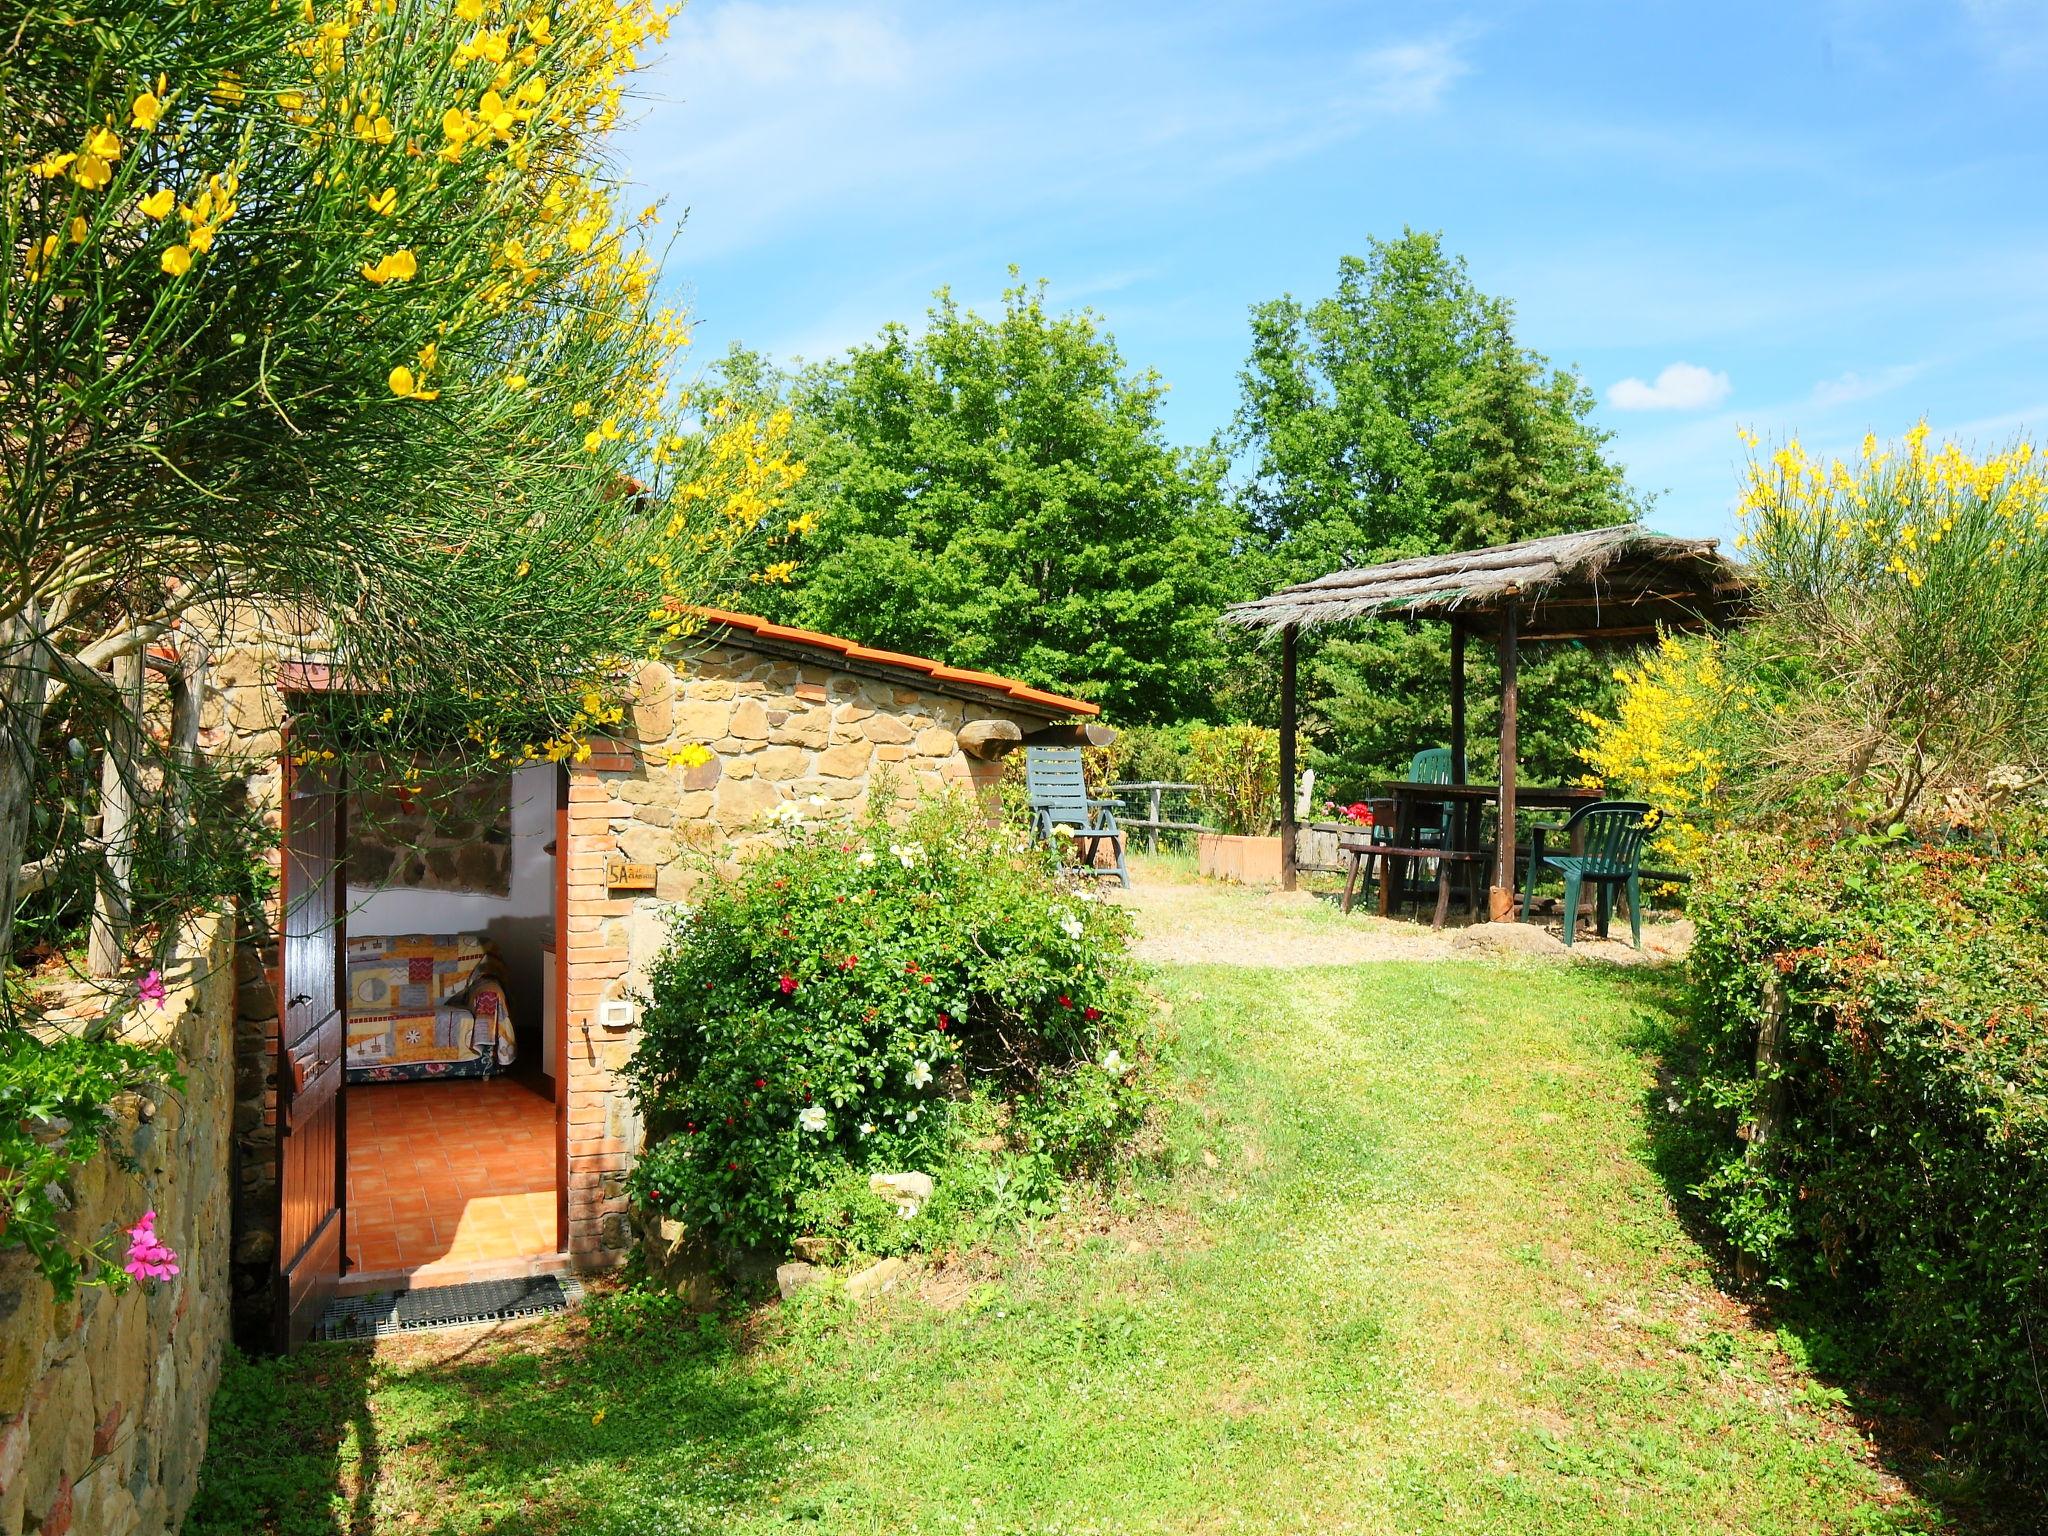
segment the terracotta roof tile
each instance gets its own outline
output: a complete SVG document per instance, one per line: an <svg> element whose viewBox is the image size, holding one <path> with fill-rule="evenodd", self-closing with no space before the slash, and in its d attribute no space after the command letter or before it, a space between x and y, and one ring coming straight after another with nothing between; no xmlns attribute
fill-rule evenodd
<svg viewBox="0 0 2048 1536"><path fill-rule="evenodd" d="M708 607L690 606L687 611L717 628L818 652L825 659L841 658L903 671L908 674L1003 694L1023 705L1057 713L1094 716L1100 713L1099 705L1046 691L1000 675L949 666L931 659L862 645L849 639L774 623L756 616Z"/></svg>

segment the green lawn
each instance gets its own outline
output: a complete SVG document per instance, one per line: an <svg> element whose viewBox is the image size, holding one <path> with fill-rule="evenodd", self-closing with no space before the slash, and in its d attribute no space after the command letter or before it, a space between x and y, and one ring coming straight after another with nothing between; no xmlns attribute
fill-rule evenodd
<svg viewBox="0 0 2048 1536"><path fill-rule="evenodd" d="M1180 967L1165 976L1186 1095L1167 1133L1170 1170L947 1281L855 1312L825 1295L659 1343L594 1342L574 1321L489 1337L451 1333L384 1351L316 1349L283 1366L233 1366L191 1532L840 1532L1109 1533L1132 1532L1898 1532L1961 1528L1882 1465L1841 1402L1720 1292L1647 1161L1659 981L1590 967L1528 969L1444 962L1283 971Z"/></svg>

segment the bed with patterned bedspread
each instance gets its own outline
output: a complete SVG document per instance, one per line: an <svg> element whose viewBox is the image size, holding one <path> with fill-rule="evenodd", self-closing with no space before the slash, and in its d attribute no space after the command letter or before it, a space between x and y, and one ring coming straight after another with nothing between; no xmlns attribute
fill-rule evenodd
<svg viewBox="0 0 2048 1536"><path fill-rule="evenodd" d="M488 1077L514 1061L514 1043L500 963L483 935L382 935L349 939L346 946L347 1016L346 1073L349 1082Z"/></svg>

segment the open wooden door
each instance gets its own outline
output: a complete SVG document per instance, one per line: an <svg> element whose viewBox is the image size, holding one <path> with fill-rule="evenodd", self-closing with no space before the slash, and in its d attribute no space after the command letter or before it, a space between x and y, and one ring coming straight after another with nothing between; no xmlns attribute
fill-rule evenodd
<svg viewBox="0 0 2048 1536"><path fill-rule="evenodd" d="M284 813L278 1133L281 1198L277 1313L280 1348L291 1349L307 1338L336 1291L343 1266L345 1166L343 1083L345 1032L341 993L343 936L343 802L338 785L312 768L287 763Z"/></svg>

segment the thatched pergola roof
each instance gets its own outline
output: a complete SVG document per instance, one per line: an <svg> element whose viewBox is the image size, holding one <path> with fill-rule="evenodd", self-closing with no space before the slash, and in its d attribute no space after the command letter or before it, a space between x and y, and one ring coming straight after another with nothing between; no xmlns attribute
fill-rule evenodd
<svg viewBox="0 0 2048 1536"><path fill-rule="evenodd" d="M1226 610L1224 622L1268 633L1327 626L1372 617L1454 618L1476 633L1495 630L1504 607L1516 605L1520 638L1531 641L1639 637L1664 629L1695 629L1725 623L1742 612L1747 587L1742 567L1719 553L1717 540L1677 538L1627 524L1463 552L1415 557L1368 567L1339 570Z"/></svg>
<svg viewBox="0 0 2048 1536"><path fill-rule="evenodd" d="M1465 653L1469 635L1489 636L1498 647L1501 688L1497 798L1498 818L1490 908L1494 917L1513 919L1517 861L1517 655L1523 641L1642 640L1663 631L1719 627L1745 614L1748 585L1743 567L1719 554L1717 541L1660 535L1632 523L1456 553L1422 556L1361 568L1342 569L1226 610L1222 621L1281 639L1280 722L1282 883L1294 888L1297 815L1294 790L1298 718L1298 641L1302 631L1373 618L1437 619L1450 622L1450 748L1454 779L1462 783L1466 758Z"/></svg>

